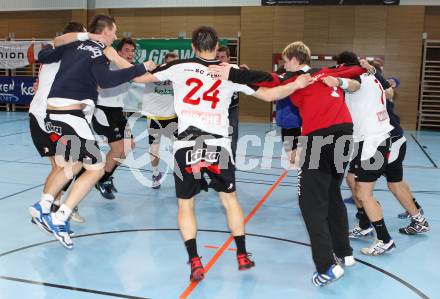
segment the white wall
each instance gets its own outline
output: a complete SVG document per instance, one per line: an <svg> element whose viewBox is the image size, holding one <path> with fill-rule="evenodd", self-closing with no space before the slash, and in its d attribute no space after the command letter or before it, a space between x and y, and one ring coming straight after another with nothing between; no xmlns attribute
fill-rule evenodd
<svg viewBox="0 0 440 299"><path fill-rule="evenodd" d="M87 9L87 0L0 0L0 11L10 11L33 10L45 10L78 9Z"/></svg>

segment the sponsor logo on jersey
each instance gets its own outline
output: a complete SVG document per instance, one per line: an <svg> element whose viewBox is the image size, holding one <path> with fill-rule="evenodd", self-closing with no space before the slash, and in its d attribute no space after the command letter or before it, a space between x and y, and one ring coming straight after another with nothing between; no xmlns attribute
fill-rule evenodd
<svg viewBox="0 0 440 299"><path fill-rule="evenodd" d="M198 163L203 160L204 161L210 163L217 163L219 159L220 153L215 151L209 151L206 149L198 149L196 150L191 150L187 151L186 156L186 164L188 165L192 165Z"/></svg>
<svg viewBox="0 0 440 299"><path fill-rule="evenodd" d="M88 45L81 44L76 48L79 50L90 51L92 54L91 58L93 59L99 57L103 55L102 49L101 48Z"/></svg>
<svg viewBox="0 0 440 299"><path fill-rule="evenodd" d="M49 133L53 132L54 133L59 134L57 135L62 135L62 127L58 126L54 126L51 122L46 122L45 125L46 131Z"/></svg>
<svg viewBox="0 0 440 299"><path fill-rule="evenodd" d="M377 111L377 116L379 121L381 121L381 122L386 120L390 118L389 117L388 113L386 109L383 110L378 112Z"/></svg>

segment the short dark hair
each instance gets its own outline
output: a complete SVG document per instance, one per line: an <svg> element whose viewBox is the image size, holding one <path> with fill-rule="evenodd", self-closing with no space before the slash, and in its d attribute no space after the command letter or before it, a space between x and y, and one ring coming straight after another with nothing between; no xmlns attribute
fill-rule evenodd
<svg viewBox="0 0 440 299"><path fill-rule="evenodd" d="M99 14L93 17L89 25L89 31L92 33L98 34L102 32L104 28L108 27L112 28L116 22L115 23L115 19L112 16Z"/></svg>
<svg viewBox="0 0 440 299"><path fill-rule="evenodd" d="M215 49L218 43L219 38L217 33L215 29L211 27L205 26L201 26L194 30L192 34L192 43L197 51L202 51L212 52L216 50Z"/></svg>
<svg viewBox="0 0 440 299"><path fill-rule="evenodd" d="M116 47L116 51L118 51L118 52L122 50L123 46L127 44L132 45L136 50L136 45L133 39L132 39L128 37L123 37L119 42Z"/></svg>
<svg viewBox="0 0 440 299"><path fill-rule="evenodd" d="M338 65L340 64L351 65L359 65L360 63L358 57L355 53L349 51L345 51L336 56L336 59L335 59Z"/></svg>
<svg viewBox="0 0 440 299"><path fill-rule="evenodd" d="M164 61L165 60L169 58L178 58L178 55L177 54L173 52L171 52L167 53L164 57Z"/></svg>
<svg viewBox="0 0 440 299"><path fill-rule="evenodd" d="M74 21L69 21L71 22L68 22L63 31L63 34L74 32L84 32L86 29L84 25L78 22Z"/></svg>
<svg viewBox="0 0 440 299"><path fill-rule="evenodd" d="M217 51L218 52L225 52L227 57L229 58L230 56L230 49L228 47L224 46L220 46Z"/></svg>

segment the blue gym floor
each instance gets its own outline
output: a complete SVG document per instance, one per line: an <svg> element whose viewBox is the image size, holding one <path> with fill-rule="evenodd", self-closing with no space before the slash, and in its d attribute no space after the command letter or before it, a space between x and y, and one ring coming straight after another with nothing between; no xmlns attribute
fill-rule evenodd
<svg viewBox="0 0 440 299"><path fill-rule="evenodd" d="M168 175L160 190L152 190L139 183L127 167L120 167L115 174L115 185L119 190L114 201L104 200L94 189L80 205L80 212L87 219L85 224L72 223L76 233L74 250L67 250L51 237L30 223L27 207L39 199L44 180L49 170L49 161L39 157L29 136L27 112L0 112L0 208L2 222L0 232L0 298L161 298L177 298L189 287L189 267L186 263L187 257L176 223L176 201L172 176ZM390 255L375 257L363 256L358 250L372 241L352 241L354 253L359 262L355 267L346 269L345 276L334 284L321 288L311 285L311 275L314 270L307 236L297 201L297 171L290 171L276 188L272 187L284 171L281 165L281 145L278 137L266 133L272 129L269 124L255 124L243 123L240 127L240 135L251 134L276 140L272 164L267 157L271 151L263 151L263 145L248 147L247 153L237 152L242 161L262 157L264 164L274 166L237 171L237 194L247 215L266 196L266 201L247 225L247 246L256 261L257 267L247 272L238 272L234 250L226 250L208 272L206 278L193 289L188 298L356 298L440 298L439 270L440 224L440 132L407 132L408 150L405 162L405 177L423 207L432 231L424 235L406 236L398 233L398 228L407 224L407 220L401 220L396 217L402 210L387 188L383 178L377 185L376 196L384 209L386 223L397 245L397 249ZM198 195L197 201L198 237L199 253L206 264L229 237L223 210L216 194L212 191ZM138 141L135 157L141 157L147 150L147 140ZM138 135L146 124L144 120L135 125L134 135ZM350 223L354 222L355 208L351 204L348 208ZM147 164L141 172L147 179L152 175ZM343 195L350 195L344 184Z"/></svg>

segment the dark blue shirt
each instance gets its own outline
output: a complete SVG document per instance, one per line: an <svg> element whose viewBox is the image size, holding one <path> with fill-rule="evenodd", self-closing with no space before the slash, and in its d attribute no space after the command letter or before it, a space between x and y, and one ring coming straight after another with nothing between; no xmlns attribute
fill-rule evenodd
<svg viewBox="0 0 440 299"><path fill-rule="evenodd" d="M60 67L53 84L50 92L48 98L65 98L77 100L91 99L96 103L98 95L98 86L102 88L107 88L114 87L146 73L145 65L139 64L129 68L118 70L110 70L108 61L103 53L105 46L101 43L88 40L83 42L79 41L58 48L46 47L40 51L38 57L39 62L44 63L52 63L61 60Z"/></svg>
<svg viewBox="0 0 440 299"><path fill-rule="evenodd" d="M391 137L399 137L403 136L404 132L401 126L400 125L400 117L396 114L394 110L395 106L393 102L387 99L386 104L388 114L390 118L390 123L394 128L390 133Z"/></svg>
<svg viewBox="0 0 440 299"><path fill-rule="evenodd" d="M296 128L301 127L302 122L297 107L293 105L289 97L283 99L276 102L276 120L277 126L285 129L292 128Z"/></svg>

